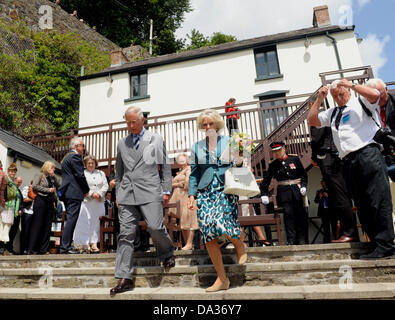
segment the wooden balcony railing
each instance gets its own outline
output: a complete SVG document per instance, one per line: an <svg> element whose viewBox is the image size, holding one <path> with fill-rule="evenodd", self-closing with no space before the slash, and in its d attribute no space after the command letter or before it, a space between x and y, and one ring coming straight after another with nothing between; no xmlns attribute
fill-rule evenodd
<svg viewBox="0 0 395 320"><path fill-rule="evenodd" d="M261 175L268 165L271 157L269 146L271 142L278 140L285 141L289 152L298 154L306 168L310 163L310 131L306 121L310 103L314 102L319 89L311 93L237 104L239 111L227 114L223 113L225 106L219 106L211 108L218 110L225 121L227 115L240 114L238 122L240 131L248 133L259 145L257 150L252 158L251 164L256 170L256 174ZM31 142L43 148L56 160L60 162L64 155L68 151L70 139L75 135L82 137L86 145L87 151L97 157L100 167L109 167L115 163L117 144L119 140L129 134L125 122L119 122L80 128L67 131L40 134L30 137ZM193 143L203 138L205 133L197 129L196 119L202 109L185 112L148 117L146 126L149 130L161 134L165 141L168 152L171 157L180 152L189 152ZM370 66L350 69L340 70L320 74L323 85L329 83L343 75L347 78L358 83L363 83L373 76ZM388 86L395 85L395 82L389 82ZM229 134L226 127L223 134ZM326 101L324 108L329 107ZM273 106L262 106L270 103Z"/></svg>
<svg viewBox="0 0 395 320"><path fill-rule="evenodd" d="M101 166L111 166L116 158L116 149L118 141L129 133L123 120L120 122L80 128L71 130L40 134L27 138L33 143L43 148L56 160L60 162L63 157L68 150L70 138L77 135L83 138L88 152L96 156ZM240 115L238 122L240 131L248 133L257 143L261 142L286 119L288 115L293 113L311 93L259 101L254 101L238 104L239 111L225 114L223 106L211 108L218 110L226 123L226 116L236 114ZM170 157L181 152L189 152L193 143L204 138L204 132L198 130L196 120L202 109L147 118L146 128L163 136ZM273 106L260 107L262 102L277 104ZM228 129L225 128L223 134L228 135ZM280 103L285 99L287 103Z"/></svg>

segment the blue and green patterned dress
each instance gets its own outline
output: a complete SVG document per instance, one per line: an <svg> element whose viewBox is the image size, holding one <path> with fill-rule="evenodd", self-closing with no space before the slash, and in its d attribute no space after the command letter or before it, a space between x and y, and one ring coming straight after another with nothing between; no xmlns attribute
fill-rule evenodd
<svg viewBox="0 0 395 320"><path fill-rule="evenodd" d="M241 229L238 219L238 197L236 196L224 193L224 186L219 182L218 178L214 175L213 180L206 188L197 192L198 221L201 234L202 243L207 243L223 235L227 235L233 238L240 239Z"/></svg>

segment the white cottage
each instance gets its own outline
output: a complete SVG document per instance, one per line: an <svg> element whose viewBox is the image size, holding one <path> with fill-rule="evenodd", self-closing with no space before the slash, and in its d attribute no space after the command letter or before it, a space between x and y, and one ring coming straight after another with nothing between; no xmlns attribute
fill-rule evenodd
<svg viewBox="0 0 395 320"><path fill-rule="evenodd" d="M219 106L223 105L229 97L235 97L238 103L243 103L271 98L292 96L314 92L321 84L318 73L356 67L360 67L362 63L358 45L353 26L345 27L331 25L327 5L314 8L313 27L208 47L178 53L155 57L135 62L127 63L120 57L119 52L115 52L113 58L113 66L96 74L81 77L79 128L84 127L121 121L125 109L131 105L139 106L151 117Z"/></svg>

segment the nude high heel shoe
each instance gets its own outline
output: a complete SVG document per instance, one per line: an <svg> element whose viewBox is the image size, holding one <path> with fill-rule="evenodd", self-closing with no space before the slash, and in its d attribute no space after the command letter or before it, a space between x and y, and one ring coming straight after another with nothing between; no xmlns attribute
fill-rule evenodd
<svg viewBox="0 0 395 320"><path fill-rule="evenodd" d="M206 289L206 292L216 292L221 290L225 290L229 289L230 283L230 282L229 278L225 278L227 279L221 284L215 285L215 284L210 287Z"/></svg>

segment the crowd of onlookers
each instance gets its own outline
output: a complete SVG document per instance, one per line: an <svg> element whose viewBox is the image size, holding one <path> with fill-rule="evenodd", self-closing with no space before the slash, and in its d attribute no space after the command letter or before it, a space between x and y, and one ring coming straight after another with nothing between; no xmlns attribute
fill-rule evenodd
<svg viewBox="0 0 395 320"><path fill-rule="evenodd" d="M60 222L64 209L64 203L58 199L59 182L55 175L55 163L47 160L41 168L40 173L36 175L30 184L20 189L24 179L17 175L18 170L15 163L11 163L5 174L0 161L0 209L1 213L0 226L0 254L50 254L51 231L55 231L56 227L53 223ZM92 156L88 155L84 159L85 168L84 173L89 186L89 191L84 198L78 216L76 227L73 233L73 245L79 252L98 253L99 231L100 233L99 217L105 215L105 205L106 197L109 186L104 172L97 169L97 160ZM19 248L14 248L14 242L20 228L19 239Z"/></svg>

